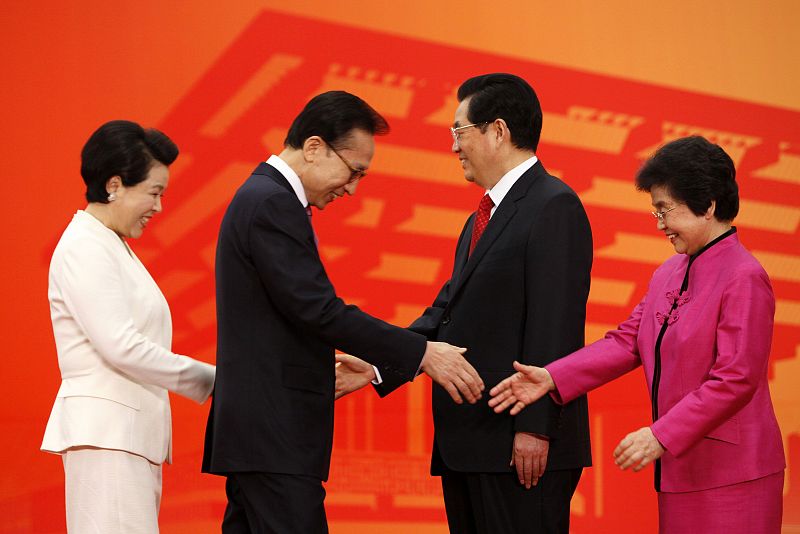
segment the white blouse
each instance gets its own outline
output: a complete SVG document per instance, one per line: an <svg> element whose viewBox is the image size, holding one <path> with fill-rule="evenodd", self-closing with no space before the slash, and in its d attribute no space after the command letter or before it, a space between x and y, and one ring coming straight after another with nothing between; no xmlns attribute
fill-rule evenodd
<svg viewBox="0 0 800 534"><path fill-rule="evenodd" d="M41 449L48 452L61 453L73 446L89 446L123 450L143 456L156 465L171 460L171 417L167 389L200 402L206 400L213 389L215 370L214 366L171 352L172 324L167 301L145 267L118 235L93 216L83 211L78 211L60 239L51 259L48 296L62 382L46 428Z"/></svg>

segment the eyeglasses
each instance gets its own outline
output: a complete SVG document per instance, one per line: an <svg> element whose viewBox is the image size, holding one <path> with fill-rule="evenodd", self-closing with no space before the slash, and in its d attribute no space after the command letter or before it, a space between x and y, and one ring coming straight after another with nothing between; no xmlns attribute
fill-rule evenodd
<svg viewBox="0 0 800 534"><path fill-rule="evenodd" d="M663 222L666 214L667 213L677 208L679 206L675 206L673 207L668 209L660 212L656 212L654 211L650 212L659 222Z"/></svg>
<svg viewBox="0 0 800 534"><path fill-rule="evenodd" d="M349 183L362 179L368 173L364 170L355 168L334 148L331 144L326 142L331 150L336 154L347 167L351 172L349 180Z"/></svg>
<svg viewBox="0 0 800 534"><path fill-rule="evenodd" d="M490 123L491 121L484 122L474 123L456 127L450 127L450 131L454 142L458 143L460 139L461 131L468 128L475 127L482 127Z"/></svg>

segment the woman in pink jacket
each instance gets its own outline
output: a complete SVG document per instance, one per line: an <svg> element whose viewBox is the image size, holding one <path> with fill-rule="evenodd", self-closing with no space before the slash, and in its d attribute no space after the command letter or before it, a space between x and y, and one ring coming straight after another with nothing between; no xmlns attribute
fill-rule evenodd
<svg viewBox="0 0 800 534"><path fill-rule="evenodd" d="M768 389L768 367L775 303L770 281L762 266L740 243L733 223L739 204L733 161L721 148L700 137L687 137L664 145L645 164L636 176L637 188L650 192L658 229L670 240L677 253L655 271L645 295L627 320L602 339L543 368L514 364L518 372L493 388L490 404L498 413L510 407L512 415L548 392L563 404L642 365L651 395L653 424L628 434L613 452L618 466L638 470L654 461L661 533L779 534L781 528L782 496L785 462L780 433Z"/></svg>

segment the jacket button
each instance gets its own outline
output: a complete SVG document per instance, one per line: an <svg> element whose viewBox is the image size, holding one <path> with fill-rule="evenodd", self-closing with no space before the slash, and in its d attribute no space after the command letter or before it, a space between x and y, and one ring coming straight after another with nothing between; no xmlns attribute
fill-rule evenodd
<svg viewBox="0 0 800 534"><path fill-rule="evenodd" d="M450 323L450 316L448 315L443 318L441 322L442 325L446 325Z"/></svg>

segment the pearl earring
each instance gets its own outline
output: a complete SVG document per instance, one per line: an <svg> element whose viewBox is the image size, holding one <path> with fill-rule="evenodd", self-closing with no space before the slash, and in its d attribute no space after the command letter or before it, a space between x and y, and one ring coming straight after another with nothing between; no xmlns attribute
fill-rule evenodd
<svg viewBox="0 0 800 534"><path fill-rule="evenodd" d="M116 199L117 198L115 193L113 192L108 194L108 201L111 202L115 201Z"/></svg>

